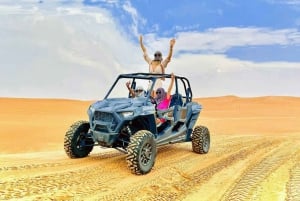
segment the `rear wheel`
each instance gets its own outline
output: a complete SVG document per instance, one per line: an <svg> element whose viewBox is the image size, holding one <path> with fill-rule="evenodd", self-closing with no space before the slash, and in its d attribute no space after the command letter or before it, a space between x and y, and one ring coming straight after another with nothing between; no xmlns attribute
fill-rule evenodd
<svg viewBox="0 0 300 201"><path fill-rule="evenodd" d="M88 132L90 127L89 122L85 121L78 121L71 125L71 126L67 132L66 132L64 140L64 149L67 155L71 158L81 158L85 157L92 151L94 142L92 138L88 136Z"/></svg>
<svg viewBox="0 0 300 201"><path fill-rule="evenodd" d="M210 146L210 133L207 127L201 126L196 126L193 131L192 134L192 145L193 151L200 154L204 154L208 153Z"/></svg>
<svg viewBox="0 0 300 201"><path fill-rule="evenodd" d="M157 150L156 149L156 143L155 143L153 134L149 131L145 130L141 130L137 132L130 138L130 142L127 148L127 156L126 158L128 166L132 173L140 175L141 174L146 174L151 171L152 167L154 166L156 155Z"/></svg>

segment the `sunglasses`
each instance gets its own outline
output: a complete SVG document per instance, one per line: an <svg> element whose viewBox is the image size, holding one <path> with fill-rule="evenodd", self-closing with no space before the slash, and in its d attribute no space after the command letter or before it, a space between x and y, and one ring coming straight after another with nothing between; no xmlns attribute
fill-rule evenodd
<svg viewBox="0 0 300 201"><path fill-rule="evenodd" d="M157 91L156 94L161 94L161 91Z"/></svg>
<svg viewBox="0 0 300 201"><path fill-rule="evenodd" d="M154 54L155 57L161 57L163 55L159 54Z"/></svg>

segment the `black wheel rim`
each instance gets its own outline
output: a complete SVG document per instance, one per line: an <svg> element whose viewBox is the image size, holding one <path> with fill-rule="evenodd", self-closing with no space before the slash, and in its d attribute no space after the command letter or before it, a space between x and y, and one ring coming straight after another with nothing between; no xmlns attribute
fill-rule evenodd
<svg viewBox="0 0 300 201"><path fill-rule="evenodd" d="M141 164L145 166L148 165L152 158L152 145L150 143L146 143L143 147L141 151L140 160Z"/></svg>
<svg viewBox="0 0 300 201"><path fill-rule="evenodd" d="M210 138L208 133L206 132L204 136L202 137L204 138L203 141L203 148L206 153L209 149L210 143Z"/></svg>
<svg viewBox="0 0 300 201"><path fill-rule="evenodd" d="M80 150L84 149L85 141L85 132L81 132L78 136L76 140L77 144L76 142L76 148Z"/></svg>

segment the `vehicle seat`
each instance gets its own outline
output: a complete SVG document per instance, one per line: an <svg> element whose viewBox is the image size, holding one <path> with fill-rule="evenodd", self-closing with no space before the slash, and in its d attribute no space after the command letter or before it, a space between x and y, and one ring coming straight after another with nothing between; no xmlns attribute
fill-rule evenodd
<svg viewBox="0 0 300 201"><path fill-rule="evenodd" d="M174 120L175 122L179 120L179 119L183 119L181 117L180 110L183 104L182 95L178 93L179 94L173 94L171 99L170 106L170 107L174 107L173 114Z"/></svg>
<svg viewBox="0 0 300 201"><path fill-rule="evenodd" d="M178 111L181 107L183 105L182 96L181 94L173 94L171 97L170 103L168 109L164 110L157 111L157 113L159 117L164 119L169 123L173 123L175 121L179 120L180 116L180 111ZM159 125L158 127L160 127Z"/></svg>
<svg viewBox="0 0 300 201"><path fill-rule="evenodd" d="M169 107L176 106L174 105L182 106L183 105L182 96L181 94L173 94L171 98L170 104Z"/></svg>

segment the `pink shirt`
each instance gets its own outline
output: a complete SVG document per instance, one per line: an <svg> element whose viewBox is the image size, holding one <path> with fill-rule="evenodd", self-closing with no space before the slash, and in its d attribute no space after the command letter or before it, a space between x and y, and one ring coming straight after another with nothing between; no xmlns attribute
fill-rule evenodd
<svg viewBox="0 0 300 201"><path fill-rule="evenodd" d="M168 106L169 108L171 98L168 99L166 98L158 104L157 107L158 110L163 110L168 109Z"/></svg>
<svg viewBox="0 0 300 201"><path fill-rule="evenodd" d="M168 109L168 106L169 108L171 98L167 99L169 98L166 98L158 104L157 107L158 110L164 110ZM166 121L167 120L163 118L159 118L160 122L162 123Z"/></svg>

